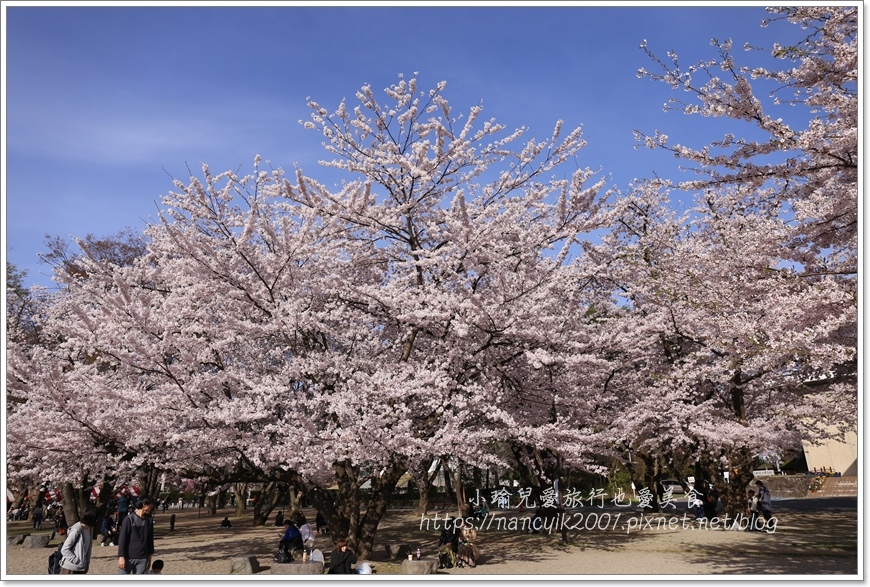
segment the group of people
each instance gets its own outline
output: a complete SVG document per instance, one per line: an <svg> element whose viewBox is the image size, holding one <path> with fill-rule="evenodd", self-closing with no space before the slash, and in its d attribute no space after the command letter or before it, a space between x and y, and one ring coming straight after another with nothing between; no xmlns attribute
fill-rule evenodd
<svg viewBox="0 0 870 587"><path fill-rule="evenodd" d="M746 531L762 531L772 518L771 492L762 481L756 479L755 484L757 490L748 490L747 510L743 513L749 520ZM697 509L696 514L699 519L704 518L711 519L718 516L718 503L719 497L712 484L703 479L700 484L693 490L697 500L696 505Z"/></svg>
<svg viewBox="0 0 870 587"><path fill-rule="evenodd" d="M118 558L118 574L161 574L164 566L162 560L152 560L154 553L154 529L152 515L156 503L149 497L145 496L139 499L133 511L124 517L119 526L117 534ZM78 522L69 527L65 541L61 547L60 574L86 574L90 566L94 533L98 519L98 510L94 504L88 504L83 510ZM111 514L103 518L100 530L104 532L102 546L106 544L107 536L112 546L115 533L111 523Z"/></svg>
<svg viewBox="0 0 870 587"><path fill-rule="evenodd" d="M281 534L281 538L279 544L279 549L285 553L288 561L293 560L292 551L309 551L313 548L315 541L315 536L314 531L302 513L298 512L293 519L283 519L283 512L278 512L283 521L284 530Z"/></svg>
<svg viewBox="0 0 870 587"><path fill-rule="evenodd" d="M718 514L718 506L719 496L713 485L703 478L700 483L693 489L697 503L697 518L714 519Z"/></svg>
<svg viewBox="0 0 870 587"><path fill-rule="evenodd" d="M439 538L438 546L439 560L439 568L468 567L474 568L479 558L479 551L477 545L477 534L475 529L463 523L461 519L451 517L447 520Z"/></svg>
<svg viewBox="0 0 870 587"><path fill-rule="evenodd" d="M771 493L762 481L758 480L755 483L758 491L750 490L748 493L748 505L747 509L750 520L748 531L761 531L765 525L769 523L772 517L771 504ZM760 524L759 519L762 516L764 520L764 525Z"/></svg>
<svg viewBox="0 0 870 587"><path fill-rule="evenodd" d="M41 529L44 523L53 523L52 540L57 534L65 535L68 527L62 506L55 502L53 502L44 507L39 504L31 510L27 505L21 505L15 508L10 508L7 514L7 521L13 521L26 520L31 517L33 529Z"/></svg>
<svg viewBox="0 0 870 587"><path fill-rule="evenodd" d="M316 540L316 533L302 513L298 512L292 517L284 518L282 510L276 518L276 526L280 520L285 530L280 535L279 556L276 560L280 562L293 562L293 552L301 552L311 556ZM357 572L355 566L357 562L357 557L346 541L342 539L337 541L330 557L330 561L327 570L327 574L352 574ZM326 530L326 521L318 511L316 520L317 528L316 532L320 533Z"/></svg>
<svg viewBox="0 0 870 587"><path fill-rule="evenodd" d="M45 506L39 505L32 508L26 502L14 507L10 506L7 510L7 521L18 521L32 519L33 529L41 529L44 522L57 522L59 517L62 517L62 506L56 502L52 502Z"/></svg>

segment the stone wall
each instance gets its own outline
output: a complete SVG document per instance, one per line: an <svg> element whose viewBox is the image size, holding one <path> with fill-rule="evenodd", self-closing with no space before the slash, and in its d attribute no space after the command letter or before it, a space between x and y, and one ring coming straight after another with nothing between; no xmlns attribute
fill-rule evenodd
<svg viewBox="0 0 870 587"><path fill-rule="evenodd" d="M811 496L820 497L852 497L858 495L859 484L857 475L847 477L829 477L825 479L820 489L810 493Z"/></svg>
<svg viewBox="0 0 870 587"><path fill-rule="evenodd" d="M779 475L775 476L768 476L757 478L763 482L768 488L773 498L800 498L809 496L809 487L813 479L813 476L797 475ZM754 479L748 488L753 490L755 481Z"/></svg>

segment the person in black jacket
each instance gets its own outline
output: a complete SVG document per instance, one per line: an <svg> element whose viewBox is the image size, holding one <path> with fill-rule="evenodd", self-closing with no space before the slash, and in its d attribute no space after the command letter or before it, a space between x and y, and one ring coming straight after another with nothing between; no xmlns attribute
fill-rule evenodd
<svg viewBox="0 0 870 587"><path fill-rule="evenodd" d="M100 532L102 536L101 546L106 546L107 542L111 546L115 546L114 540L115 536L114 527L114 522L112 514L107 511L102 521Z"/></svg>
<svg viewBox="0 0 870 587"><path fill-rule="evenodd" d="M451 517L445 521L445 525L441 532L438 543L439 561L439 568L451 568L457 565L457 561L456 554L458 550L459 534L455 518Z"/></svg>
<svg viewBox="0 0 870 587"><path fill-rule="evenodd" d="M347 545L346 540L338 540L335 548L331 554L328 574L351 574L355 572L354 566L357 562L357 558L355 554Z"/></svg>
<svg viewBox="0 0 870 587"><path fill-rule="evenodd" d="M325 518L321 512L317 511L315 520L316 528L316 532L319 534L328 532L328 526Z"/></svg>
<svg viewBox="0 0 870 587"><path fill-rule="evenodd" d="M698 498L702 503L703 516L709 520L717 517L718 507L718 494L712 484L705 480L701 480L700 489L696 491Z"/></svg>
<svg viewBox="0 0 870 587"><path fill-rule="evenodd" d="M153 521L151 515L155 507L153 500L149 497L145 496L138 501L138 508L131 514L125 517L118 533L118 574L145 574L150 569L154 550L154 534Z"/></svg>

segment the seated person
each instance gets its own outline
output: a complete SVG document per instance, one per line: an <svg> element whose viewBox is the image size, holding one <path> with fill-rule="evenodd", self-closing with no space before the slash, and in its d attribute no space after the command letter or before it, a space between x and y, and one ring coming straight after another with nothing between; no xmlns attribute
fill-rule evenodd
<svg viewBox="0 0 870 587"><path fill-rule="evenodd" d="M304 548L309 550L313 548L315 541L314 531L303 514L299 513L296 517L296 523L301 535Z"/></svg>
<svg viewBox="0 0 870 587"><path fill-rule="evenodd" d="M350 574L355 573L354 566L357 561L357 557L353 551L349 549L346 540L338 540L334 549L331 554L328 574Z"/></svg>
<svg viewBox="0 0 870 587"><path fill-rule="evenodd" d="M102 539L101 546L106 546L108 542L109 546L114 546L114 522L111 513L107 512L102 521L101 528Z"/></svg>
<svg viewBox="0 0 870 587"><path fill-rule="evenodd" d="M225 517L220 524L221 529L222 528L230 528L233 526L228 518L229 517Z"/></svg>
<svg viewBox="0 0 870 587"><path fill-rule="evenodd" d="M325 517L318 511L316 514L315 522L316 526L316 532L319 534L323 533L327 533L328 531L327 523Z"/></svg>
<svg viewBox="0 0 870 587"><path fill-rule="evenodd" d="M457 565L456 553L458 549L459 535L454 518L451 517L446 521L445 526L442 530L440 535L438 544L439 562L439 568L451 568Z"/></svg>
<svg viewBox="0 0 870 587"><path fill-rule="evenodd" d="M278 547L289 554L293 550L297 550L301 551L303 548L303 543L301 534L299 530L295 525L293 521L289 519L285 519L284 524L284 531L281 535L281 540Z"/></svg>
<svg viewBox="0 0 870 587"><path fill-rule="evenodd" d="M466 565L472 568L476 566L479 556L479 552L476 545L477 537L476 531L472 528L461 528L460 533L457 554L459 561L458 566L462 566Z"/></svg>

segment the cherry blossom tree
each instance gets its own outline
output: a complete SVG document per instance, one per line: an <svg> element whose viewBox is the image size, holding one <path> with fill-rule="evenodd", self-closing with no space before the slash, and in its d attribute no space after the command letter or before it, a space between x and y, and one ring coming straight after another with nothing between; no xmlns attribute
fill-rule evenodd
<svg viewBox="0 0 870 587"><path fill-rule="evenodd" d="M324 514L335 537L345 537L362 558L368 555L391 495L404 471L426 474L432 462L455 463L456 505L463 505L461 470L465 467L509 467L538 488L560 481L566 467L600 471L604 458L636 456L648 464L650 487L664 470L677 475L693 464L723 490L729 510L738 509L757 453L821 436L824 423L851 423L856 403L857 177L856 9L803 7L779 12L812 32L800 45L775 48L772 56L798 64L782 71L737 67L729 42L717 43L719 58L684 70L647 52L661 71L641 74L688 91L696 101L679 105L684 112L751 122L766 139L740 139L731 134L700 150L673 144L662 132L639 138L687 160L697 173L689 182L639 181L622 194L605 191L605 180L574 162L584 145L580 128L565 133L560 122L545 141L482 119L481 105L456 115L444 96L445 82L419 92L416 78L401 78L380 96L368 85L331 111L310 99L311 118L302 125L321 134L330 159L321 163L344 179L331 187L295 169L290 175L256 158L250 174L212 173L207 165L164 197L159 221L145 230L144 248L124 249L83 238L82 256L71 259L60 246L54 259L65 287L41 308L35 321L45 342L10 339L6 386L20 401L8 415L7 443L18 478L58 480L79 488L170 472L212 487L256 483L262 488L254 523L263 523L281 494L292 486ZM778 100L756 98L752 84L772 82L790 90L809 122L804 128L767 112ZM692 207L677 211L671 196L686 191Z"/></svg>
<svg viewBox="0 0 870 587"><path fill-rule="evenodd" d="M767 140L737 139L732 133L700 150L671 143L664 133L641 137L648 146L667 149L692 164L697 177L677 186L694 194L695 207L679 219L662 212L670 203L655 182L643 184L613 208L615 231L599 250L610 277L643 321L637 326L649 336L634 336L647 346L631 348L635 372L627 375L639 393L628 401L644 404L623 417L621 442L652 455L688 454L722 491L729 511L740 511L755 456L764 449L780 449L823 434L820 424L831 422L852 427L856 413L857 341L857 8L801 8L772 10L811 32L800 45L773 48L774 58L798 61L798 66L780 71L736 66L729 42L715 42L720 58L682 69L673 53L668 65L643 46L661 72L640 74L684 90L698 102L671 101L668 106L692 115L717 116L752 122ZM764 109L802 103L812 115L803 130ZM764 101L753 94L753 80L773 80L794 96ZM716 471L730 472L728 484Z"/></svg>
<svg viewBox="0 0 870 587"><path fill-rule="evenodd" d="M7 453L10 478L18 480L30 480L32 495L40 493L39 489L46 484L60 487L67 504L68 519L72 523L91 496L91 488L98 487L98 506L105 508L112 496L119 469L116 464L124 457L123 444L112 433L111 421L116 414L104 405L107 398L94 398L83 390L94 382L85 375L85 380L79 379L84 371L103 368L95 353L81 349L65 326L73 299L77 305L83 301L74 297L74 289L64 289L52 295L35 288L27 297L32 301L27 322L30 336L19 336L11 332L21 330L20 321L6 324L11 328L7 337ZM65 270L74 266L79 255L68 252L70 246L54 238L52 251L64 251L65 263L56 265L57 279L68 284L87 280L86 273ZM137 246L127 248L128 243L123 236L96 239L89 235L85 243L96 243L100 255L110 248L117 250L142 250ZM132 263L136 255L113 256L115 262ZM140 236L128 241L138 244ZM122 416L117 424L125 422Z"/></svg>
<svg viewBox="0 0 870 587"><path fill-rule="evenodd" d="M731 41L714 42L720 57L682 69L675 54L668 65L656 57L643 45L644 51L659 65L659 72L640 70L639 75L682 89L698 101L685 103L673 98L665 107L691 115L727 118L752 124L764 140L737 139L732 133L699 150L678 144L670 145L667 135L657 132L653 138L637 133L648 146L668 149L691 164L700 178L682 183L684 188L701 190L722 185L762 186L793 215L793 234L785 247L810 276L820 273L827 275L854 275L856 270L857 206L858 67L857 7L770 8L771 12L809 32L801 42L787 47L775 44L770 53L776 59L797 64L781 70L736 65ZM757 97L753 92L753 82L775 84L769 100ZM795 110L799 112L795 125L786 122ZM776 107L776 114L764 110Z"/></svg>
<svg viewBox="0 0 870 587"><path fill-rule="evenodd" d="M389 104L381 105L368 85L356 94L360 104L351 112L343 102L332 114L312 100L312 120L304 124L323 133L327 150L336 157L325 164L361 176L346 186L338 198L300 178L295 200L318 211L318 215L339 218L363 239L376 245L366 251L367 261L385 267L392 278L388 288L378 281L350 294L357 305L390 330L397 369L437 374L437 380L424 381L420 402L411 402L403 418L413 426L422 456L452 456L480 465L496 462L486 446L509 437L528 444L560 443L568 454L582 454L563 444L572 434L576 443L578 424L570 420L572 406L556 409L554 397L566 391L561 381L542 390L551 397L520 413L522 390L515 385L542 366L530 351L557 346L561 332L576 332L577 324L571 317L583 305L567 260L580 236L598 227L594 202L604 183L586 168L573 171L571 181L545 181L544 174L564 164L583 146L578 128L562 139L560 123L548 141L528 141L518 153L507 148L522 136L522 130L488 143L483 142L503 129L490 119L476 132L473 126L482 109L473 108L461 128L442 95L443 84L418 97L415 80L402 81L387 90ZM505 160L511 165L495 175L490 167ZM578 350L563 343L559 350L566 356ZM529 414L551 414L530 422Z"/></svg>
<svg viewBox="0 0 870 587"><path fill-rule="evenodd" d="M388 104L378 104L369 86L361 89L353 116L342 103L332 115L312 101L313 122L328 139L327 149L338 157L327 164L358 177L334 191L297 171L292 182L279 170L265 171L258 159L250 176L204 171L166 196L160 222L147 230L148 252L130 265L117 264L111 257L90 254L76 263L77 273L53 312L65 345L28 368L22 363L16 372L23 386L52 383L58 398L77 398L59 413L93 444L87 416L99 403L112 402L111 423L99 435L101 445L119 448L113 459L93 453L116 468L186 471L195 478L294 484L325 514L335 535L346 535L362 557L370 551L376 529L400 475L424 460L449 455L480 466L499 461L487 447L509 439L583 459L585 432L564 386L576 383L576 376L544 366L581 360L573 336L585 327L570 317L584 302L570 258L582 235L599 227L595 218L596 197L603 184L589 169L573 169L568 180L549 178L584 146L579 129L562 136L561 123L546 141L529 140L513 151L525 130L507 134L492 120L478 125L480 106L466 118L454 115L442 95L444 84L418 96L415 80L401 80L386 90ZM533 402L523 395L522 382L536 380ZM58 377L62 357L76 357ZM337 484L338 500L326 490Z"/></svg>

